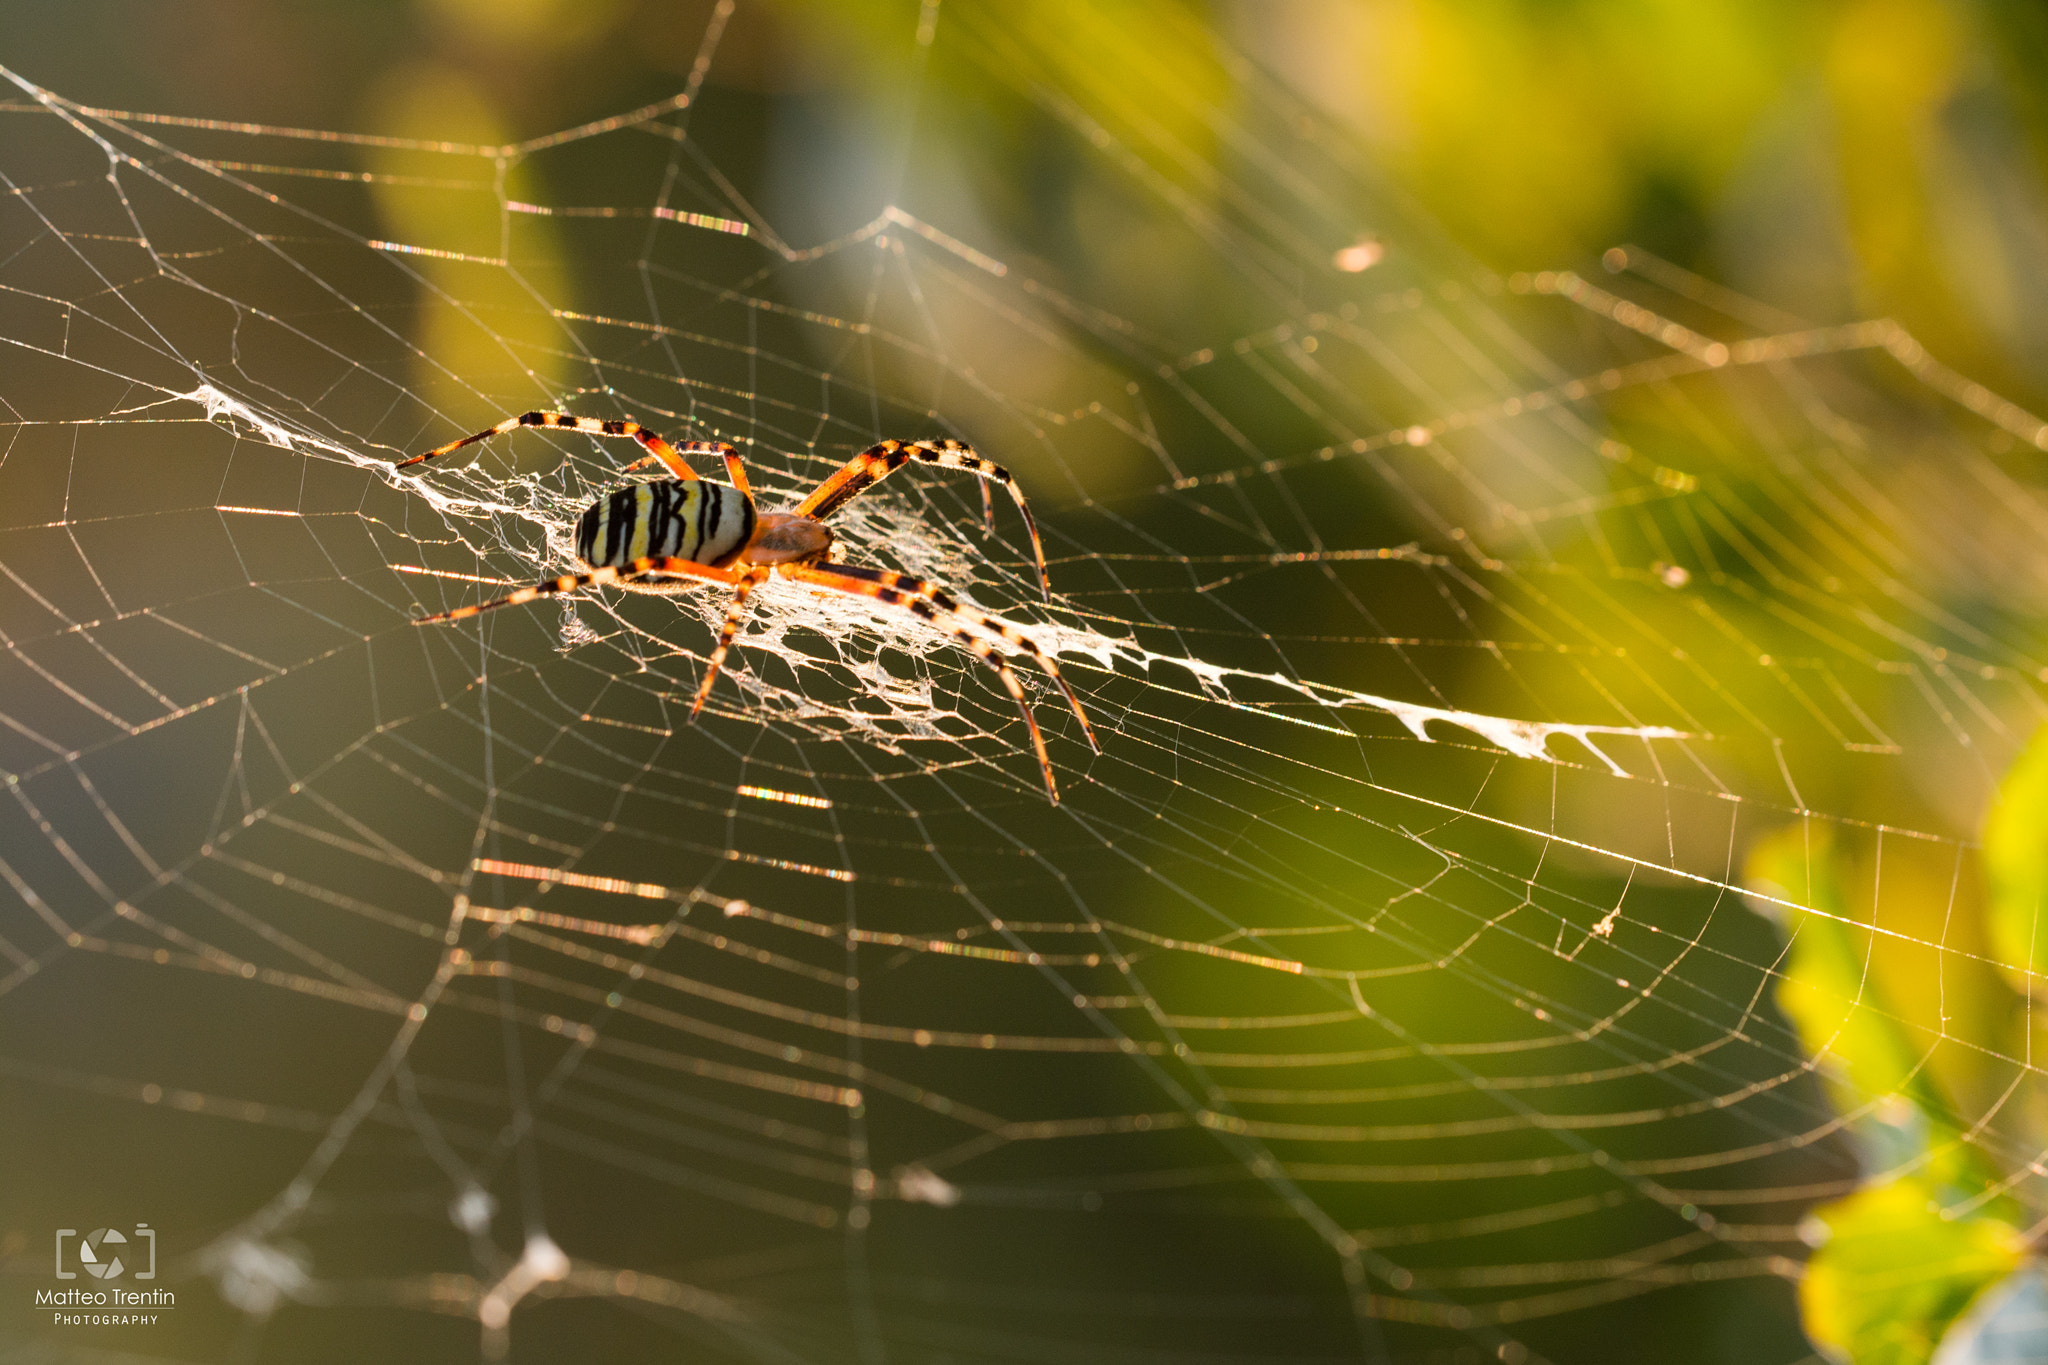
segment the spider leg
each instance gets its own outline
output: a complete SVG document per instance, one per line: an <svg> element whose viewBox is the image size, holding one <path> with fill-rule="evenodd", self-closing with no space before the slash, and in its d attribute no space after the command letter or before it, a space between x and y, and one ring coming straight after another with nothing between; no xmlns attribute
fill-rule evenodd
<svg viewBox="0 0 2048 1365"><path fill-rule="evenodd" d="M733 486L752 499L752 493L741 459L734 447L724 442L684 442L674 448L684 454L716 455L723 460ZM629 473L650 465L663 463L660 456L648 455L624 467L623 472Z"/></svg>
<svg viewBox="0 0 2048 1365"><path fill-rule="evenodd" d="M693 480L699 477L678 450L657 434L632 421L601 420L548 411L531 411L508 418L494 426L398 463L395 468L401 469L437 458L467 446L522 427L560 428L571 429L591 435L629 437L640 444L678 480ZM683 449L696 453L716 453L732 449L720 443L693 443L686 443Z"/></svg>
<svg viewBox="0 0 2048 1365"><path fill-rule="evenodd" d="M580 574L566 575L537 583L495 600L414 619L414 625L421 625L459 621L494 609L525 604L544 596L569 593L584 587L603 585L642 575L662 577L695 577L728 584L736 583L734 572L676 558L655 557L637 559L623 566L608 566Z"/></svg>
<svg viewBox="0 0 2048 1365"><path fill-rule="evenodd" d="M906 595L913 600L904 604L915 614L932 619L918 604L929 603L932 609L971 629L1002 640L1036 660L1057 685L1073 711L1092 750L1099 755L1102 751L1092 726L1056 662L1029 635L957 601L941 587L904 574L862 566L835 564L829 572L834 576L855 579ZM872 589L857 589L866 595L883 596Z"/></svg>
<svg viewBox="0 0 2048 1365"><path fill-rule="evenodd" d="M998 637L1031 656L1053 677L1075 714L1093 751L1102 752L1080 703L1052 660L1025 634L961 604L936 586L905 575L858 566L836 565L829 571L802 565L784 565L777 570L786 577L828 590L869 597L904 609L942 629L948 629L996 673L1024 716L1045 780L1050 799L1057 805L1058 796L1045 743L1020 682L988 637Z"/></svg>
<svg viewBox="0 0 2048 1365"><path fill-rule="evenodd" d="M696 692L689 716L694 720L709 696L716 678L742 624L747 600L753 589L768 577L772 570L757 566L737 571L725 571L733 580L734 592L726 619L721 629L716 646L708 658L704 675Z"/></svg>
<svg viewBox="0 0 2048 1365"><path fill-rule="evenodd" d="M979 457L970 447L952 440L912 441L886 440L854 455L846 464L817 487L794 512L820 521L908 462L916 461L972 473L982 480L1003 485L1014 499L1029 533L1044 597L1050 602L1051 598L1042 543L1026 498L1007 469ZM992 501L986 482L983 487L984 513L993 527Z"/></svg>
<svg viewBox="0 0 2048 1365"><path fill-rule="evenodd" d="M744 466L738 453L734 447L725 443L717 443L718 451L722 457L732 484L751 501L753 496Z"/></svg>

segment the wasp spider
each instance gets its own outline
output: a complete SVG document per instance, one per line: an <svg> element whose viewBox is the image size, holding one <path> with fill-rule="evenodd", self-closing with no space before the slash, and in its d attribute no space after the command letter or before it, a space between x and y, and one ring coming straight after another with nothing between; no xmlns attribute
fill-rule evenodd
<svg viewBox="0 0 2048 1365"><path fill-rule="evenodd" d="M674 480L627 485L587 507L577 525L576 552L589 571L548 579L494 600L420 618L415 624L445 623L594 585L667 579L702 579L731 587L732 602L694 698L691 718L701 709L741 626L748 596L768 576L779 575L820 591L868 597L906 611L957 639L994 672L1022 712L1052 802L1059 801L1046 746L1021 684L994 643L999 640L1032 657L1054 681L1073 710L1092 749L1101 752L1092 727L1057 665L1028 635L961 603L937 585L891 571L825 562L835 538L823 519L899 468L913 461L970 472L983 480L984 514L994 524L988 484L1000 484L1010 492L1029 532L1042 590L1050 601L1042 543L1027 503L1009 472L956 441L883 441L856 454L789 512L757 510L739 454L729 444L690 442L677 447L633 421L605 421L534 410L397 464L401 470L523 426L571 429L593 435L631 438L649 453L627 469L659 462ZM732 485L702 480L687 462L686 454L721 457Z"/></svg>

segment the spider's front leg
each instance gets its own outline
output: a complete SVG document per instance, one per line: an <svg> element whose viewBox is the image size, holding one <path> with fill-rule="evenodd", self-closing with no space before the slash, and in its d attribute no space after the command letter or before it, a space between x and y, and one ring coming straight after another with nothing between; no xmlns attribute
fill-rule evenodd
<svg viewBox="0 0 2048 1365"><path fill-rule="evenodd" d="M939 629L948 631L996 674L1004 688L1019 707L1041 768L1049 799L1056 805L1059 799L1046 745L1022 685L992 641L997 638L1032 656L1058 686L1073 711L1092 750L1099 754L1101 749L1089 720L1054 660L1025 633L956 601L940 587L907 575L862 566L832 565L829 569L803 564L779 565L782 575L818 588L873 599L907 611Z"/></svg>

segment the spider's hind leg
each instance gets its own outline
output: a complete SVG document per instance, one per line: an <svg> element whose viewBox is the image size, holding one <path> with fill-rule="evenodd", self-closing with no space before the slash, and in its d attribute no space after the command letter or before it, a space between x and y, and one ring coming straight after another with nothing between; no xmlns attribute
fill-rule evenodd
<svg viewBox="0 0 2048 1365"><path fill-rule="evenodd" d="M439 624L467 619L484 612L531 602L543 596L566 594L584 587L614 584L644 576L655 578L696 578L730 584L735 582L734 573L681 559L656 557L635 560L621 566L607 566L579 574L565 575L539 582L494 600L413 619L415 625Z"/></svg>
<svg viewBox="0 0 2048 1365"><path fill-rule="evenodd" d="M738 572L733 578L734 593L715 647L708 657L703 677L695 694L689 718L694 721L706 701L743 621L747 600L753 589L768 577L770 570L758 567Z"/></svg>
<svg viewBox="0 0 2048 1365"><path fill-rule="evenodd" d="M725 465L731 484L751 500L752 494L744 466L736 449L727 442L684 442L677 445L674 450L684 455L696 454L719 457ZM624 472L631 472L650 465L665 463L660 455L650 454L626 466Z"/></svg>

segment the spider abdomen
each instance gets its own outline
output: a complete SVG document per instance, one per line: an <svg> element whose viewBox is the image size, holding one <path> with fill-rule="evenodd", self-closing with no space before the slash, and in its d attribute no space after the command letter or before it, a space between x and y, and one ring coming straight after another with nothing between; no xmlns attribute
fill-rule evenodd
<svg viewBox="0 0 2048 1365"><path fill-rule="evenodd" d="M729 563L747 546L755 531L756 515L751 499L734 487L704 480L644 482L619 489L587 508L578 522L576 544L578 557L593 568L622 567L640 559L670 557L717 567Z"/></svg>

